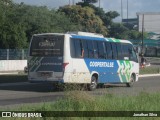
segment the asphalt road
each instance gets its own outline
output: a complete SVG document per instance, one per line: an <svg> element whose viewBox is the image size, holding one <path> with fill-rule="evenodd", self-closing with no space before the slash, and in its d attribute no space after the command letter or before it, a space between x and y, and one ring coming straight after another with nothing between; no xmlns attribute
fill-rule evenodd
<svg viewBox="0 0 160 120"><path fill-rule="evenodd" d="M66 92L60 91L55 91L52 85L47 83L46 84L38 83L29 83L25 82L23 83L10 83L0 84L0 108L12 106L15 106L16 104L33 103L45 102L50 101L54 101L62 97L66 94ZM112 94L123 95L136 95L140 93L141 92L151 92L149 93L159 92L160 90L160 76L156 76L152 77L149 77L139 78L139 81L135 83L133 87L129 88L122 84L123 85L111 85L110 87L97 89L96 91L87 91L89 94L94 95L102 95L110 93Z"/></svg>

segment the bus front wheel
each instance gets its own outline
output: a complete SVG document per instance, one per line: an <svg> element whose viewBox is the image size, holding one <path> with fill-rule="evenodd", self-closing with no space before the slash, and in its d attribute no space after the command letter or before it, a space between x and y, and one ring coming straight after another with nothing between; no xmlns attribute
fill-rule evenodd
<svg viewBox="0 0 160 120"><path fill-rule="evenodd" d="M88 88L90 91L94 91L97 87L97 78L94 76L91 77L91 82L88 86Z"/></svg>
<svg viewBox="0 0 160 120"><path fill-rule="evenodd" d="M127 85L125 86L129 87L132 87L135 81L135 79L134 75L131 75L130 80L130 82L125 84Z"/></svg>

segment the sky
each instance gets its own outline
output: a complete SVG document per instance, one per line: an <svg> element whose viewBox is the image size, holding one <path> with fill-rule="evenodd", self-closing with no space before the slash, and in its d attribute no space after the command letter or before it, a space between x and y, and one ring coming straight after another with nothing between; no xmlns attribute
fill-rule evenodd
<svg viewBox="0 0 160 120"><path fill-rule="evenodd" d="M117 11L120 15L120 17L116 18L115 21L121 21L121 1L122 1L122 5L123 17L124 19L127 18L127 1L128 1L128 18L134 18L138 17L136 15L137 12L160 12L160 0L103 0L99 0L100 2L100 7L104 9L106 12L111 11ZM82 1L82 0L13 0L13 2L18 3L24 2L25 4L41 6L48 6L48 8L52 9L58 9L60 5L61 6L68 5L70 1L70 4L76 3ZM99 3L94 4L97 6L99 6Z"/></svg>

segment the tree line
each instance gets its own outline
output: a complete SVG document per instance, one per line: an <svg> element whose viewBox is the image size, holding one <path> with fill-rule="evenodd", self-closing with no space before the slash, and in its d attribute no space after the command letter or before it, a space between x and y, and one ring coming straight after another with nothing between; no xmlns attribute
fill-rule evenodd
<svg viewBox="0 0 160 120"><path fill-rule="evenodd" d="M63 6L56 10L54 9L50 9L45 6L39 6L41 7L35 6L27 5L23 3L18 4L13 2L12 0L1 0L0 3L0 49L16 49L27 48L31 38L33 34L39 33L54 32L59 32L78 31L91 32L100 33L104 35L106 37L113 37L123 39L140 39L141 37L141 33L121 23L114 23L112 20L120 15L115 11L112 11L106 12L101 8L97 7L92 4L93 3L97 2L97 0L83 0L75 5L70 6L70 5Z"/></svg>

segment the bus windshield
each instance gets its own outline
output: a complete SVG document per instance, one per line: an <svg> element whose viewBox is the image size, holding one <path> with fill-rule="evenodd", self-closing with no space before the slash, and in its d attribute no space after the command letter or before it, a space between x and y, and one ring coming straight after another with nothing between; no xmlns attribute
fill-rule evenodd
<svg viewBox="0 0 160 120"><path fill-rule="evenodd" d="M62 36L58 35L35 35L37 36L33 36L30 49L30 56L38 56L53 57L62 57L63 55L63 50L64 40L64 36L60 35Z"/></svg>

